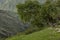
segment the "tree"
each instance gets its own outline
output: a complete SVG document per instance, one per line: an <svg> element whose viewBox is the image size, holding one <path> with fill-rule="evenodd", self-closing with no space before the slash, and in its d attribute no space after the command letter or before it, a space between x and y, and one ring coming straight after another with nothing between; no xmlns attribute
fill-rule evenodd
<svg viewBox="0 0 60 40"><path fill-rule="evenodd" d="M57 9L55 4L51 1L46 1L45 4L39 5L41 4L37 1L27 1L23 4L18 4L17 7L18 14L19 14L21 19L24 23L29 22L31 23L31 27L33 28L37 28L40 29L44 27L50 23L53 23L51 24L58 22L56 21L57 13Z"/></svg>

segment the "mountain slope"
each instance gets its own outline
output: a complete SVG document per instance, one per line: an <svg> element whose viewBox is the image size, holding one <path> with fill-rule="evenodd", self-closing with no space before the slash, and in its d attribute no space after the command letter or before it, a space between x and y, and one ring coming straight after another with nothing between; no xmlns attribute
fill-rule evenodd
<svg viewBox="0 0 60 40"><path fill-rule="evenodd" d="M60 33L59 33L52 29L47 28L38 32L32 33L33 34L19 36L20 35L6 39L7 40L60 40Z"/></svg>
<svg viewBox="0 0 60 40"><path fill-rule="evenodd" d="M18 17L17 13L9 11L1 10L0 11L0 37L3 37L13 35L17 33L25 30L24 28L25 24L24 26L23 24L18 18Z"/></svg>
<svg viewBox="0 0 60 40"><path fill-rule="evenodd" d="M0 9L9 10L11 10L9 11L13 10L11 11L16 10L16 4L21 3L23 3L24 0L0 0Z"/></svg>

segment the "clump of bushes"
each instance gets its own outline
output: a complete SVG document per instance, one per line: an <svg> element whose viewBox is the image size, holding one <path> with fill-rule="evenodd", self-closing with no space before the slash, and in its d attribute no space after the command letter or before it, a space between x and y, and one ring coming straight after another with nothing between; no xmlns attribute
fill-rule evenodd
<svg viewBox="0 0 60 40"><path fill-rule="evenodd" d="M43 29L44 27L49 26L51 25L54 26L54 24L57 24L58 23L58 19L60 18L59 14L60 15L59 12L60 12L60 10L57 10L60 9L60 1L58 0L57 1L53 1L53 0L46 0L46 2L45 3L41 5L38 1L31 1L31 0L30 1L26 1L24 4L19 4L15 6L17 7L17 12L18 12L18 14L19 14L20 18L22 20L23 23L30 23L30 27L31 29L29 29L29 32L31 32L31 30L33 31L33 30L36 31L37 30ZM58 17L59 17L59 18Z"/></svg>

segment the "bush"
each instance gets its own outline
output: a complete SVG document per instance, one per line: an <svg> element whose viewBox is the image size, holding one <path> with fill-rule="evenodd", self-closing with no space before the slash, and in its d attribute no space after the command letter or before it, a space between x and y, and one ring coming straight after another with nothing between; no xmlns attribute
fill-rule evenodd
<svg viewBox="0 0 60 40"><path fill-rule="evenodd" d="M23 22L24 23L28 22L31 23L31 27L30 25L32 31L32 28L34 30L44 29L42 28L51 24L54 25L52 24L57 23L57 19L55 18L57 18L59 13L58 14L57 5L55 4L58 4L53 1L49 0L48 0L43 4L42 5L37 1L27 1L23 4L18 4L17 7L18 14L19 14L21 19ZM36 28L37 28L38 29L36 29Z"/></svg>

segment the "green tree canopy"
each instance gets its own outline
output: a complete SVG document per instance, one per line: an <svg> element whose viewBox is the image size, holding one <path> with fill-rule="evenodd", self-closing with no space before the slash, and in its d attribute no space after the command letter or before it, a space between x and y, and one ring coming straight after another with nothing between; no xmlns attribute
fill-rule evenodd
<svg viewBox="0 0 60 40"><path fill-rule="evenodd" d="M17 7L18 14L19 14L21 19L24 23L29 22L31 22L31 26L33 27L37 27L40 28L45 26L49 24L47 23L56 23L57 22L56 19L58 13L57 9L57 5L55 4L59 4L54 2L51 0L47 0L44 4L40 5L41 4L37 1L27 1L23 4L18 4Z"/></svg>

